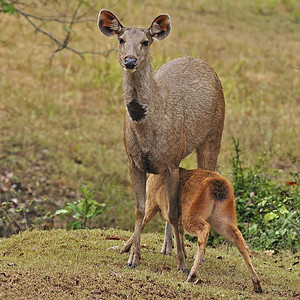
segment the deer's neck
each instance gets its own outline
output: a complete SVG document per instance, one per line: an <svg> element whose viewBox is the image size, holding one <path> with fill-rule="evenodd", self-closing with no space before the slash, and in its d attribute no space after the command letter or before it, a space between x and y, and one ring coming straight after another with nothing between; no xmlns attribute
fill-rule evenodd
<svg viewBox="0 0 300 300"><path fill-rule="evenodd" d="M132 120L138 122L142 120L146 117L148 108L151 103L153 99L153 91L155 91L155 82L153 77L151 65L146 63L143 67L133 73L129 73L123 70L123 86L125 102L126 107L129 114Z"/></svg>

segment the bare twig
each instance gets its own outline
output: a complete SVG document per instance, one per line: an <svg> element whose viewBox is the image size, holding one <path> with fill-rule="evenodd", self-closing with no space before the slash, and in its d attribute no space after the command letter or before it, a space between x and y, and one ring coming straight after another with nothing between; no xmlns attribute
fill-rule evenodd
<svg viewBox="0 0 300 300"><path fill-rule="evenodd" d="M58 18L42 17L36 16L23 11L20 8L16 7L14 3L3 0L4 3L9 4L11 3L14 4L15 11L20 15L25 18L27 22L28 22L34 27L36 31L41 33L49 38L57 44L57 48L51 56L51 61L55 54L65 49L66 49L78 55L83 59L85 54L98 55L102 55L106 56L111 52L117 50L114 48L104 51L81 51L69 46L71 38L71 31L74 24L88 22L96 22L92 19L84 19L80 20L81 17L85 16L85 14L80 15L82 16L77 16L80 7L82 3L80 1L72 17L71 21L62 20ZM57 38L49 32L43 29L31 19L36 19L45 22L49 22L51 21L70 24L66 35L64 41L62 41ZM115 2L118 3L119 1Z"/></svg>
<svg viewBox="0 0 300 300"><path fill-rule="evenodd" d="M43 17L34 15L27 13L23 13L27 16L31 18L39 20L45 22L55 22L60 23L67 24L71 22L70 20L64 20L54 17ZM96 17L95 19L89 18L85 19L80 20L80 19L73 21L73 24L83 23L94 22L95 24L96 20Z"/></svg>

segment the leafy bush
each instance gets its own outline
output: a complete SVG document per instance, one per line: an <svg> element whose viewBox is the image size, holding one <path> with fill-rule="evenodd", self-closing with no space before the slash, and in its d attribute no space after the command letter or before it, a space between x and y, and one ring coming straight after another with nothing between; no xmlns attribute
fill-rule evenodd
<svg viewBox="0 0 300 300"><path fill-rule="evenodd" d="M233 184L236 200L236 207L239 227L248 243L256 248L263 249L289 248L296 252L299 247L299 230L300 226L299 217L300 205L299 176L299 161L292 159L293 164L298 168L298 172L294 173L290 173L292 180L288 182L277 182L273 179L274 175L278 175L279 170L271 170L268 166L272 155L265 154L260 157L257 163L249 167L243 167L241 157L241 150L239 146L239 142L233 139L234 147L234 152L231 159L233 176Z"/></svg>

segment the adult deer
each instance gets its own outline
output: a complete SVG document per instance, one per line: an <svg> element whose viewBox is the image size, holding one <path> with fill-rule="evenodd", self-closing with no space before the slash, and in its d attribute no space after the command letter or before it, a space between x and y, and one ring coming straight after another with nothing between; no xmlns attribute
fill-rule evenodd
<svg viewBox="0 0 300 300"><path fill-rule="evenodd" d="M215 71L204 61L187 57L175 59L161 66L153 76L150 55L150 46L154 40L162 40L169 35L171 27L170 17L166 14L159 15L152 23L149 29L123 27L117 17L109 11L104 9L99 12L98 21L99 28L103 34L109 37L117 37L119 41L119 61L123 68L123 84L124 98L127 111L124 124L124 144L128 156L130 173L135 197L135 224L133 244L127 264L133 268L137 266L140 258L140 241L141 227L145 212L146 173L163 174L166 184L169 202L168 217L173 229L177 248L177 259L178 267L188 273L185 258L179 236L178 223L180 213L178 205L179 163L196 148L198 165L204 169L215 170L217 159L220 148L224 119L225 103L221 83ZM121 252L127 251L123 248Z"/></svg>
<svg viewBox="0 0 300 300"><path fill-rule="evenodd" d="M184 249L184 230L197 237L198 250L194 262L193 266L187 279L187 281L193 282L196 278L199 266L200 258L208 239L210 228L211 227L223 236L233 242L238 249L242 256L250 273L255 292L261 293L262 289L260 284L260 280L253 267L248 252L248 248L242 235L237 226L234 195L232 186L226 178L215 172L200 169L194 170L188 170L180 168L179 172L180 176L179 201L179 205L181 210L182 226L180 229L180 237ZM168 200L165 183L165 178L161 175L151 175L147 181L147 199L146 203L145 216L142 225L143 229L158 211L167 222L168 220ZM133 236L125 244L126 249L130 249L132 244Z"/></svg>

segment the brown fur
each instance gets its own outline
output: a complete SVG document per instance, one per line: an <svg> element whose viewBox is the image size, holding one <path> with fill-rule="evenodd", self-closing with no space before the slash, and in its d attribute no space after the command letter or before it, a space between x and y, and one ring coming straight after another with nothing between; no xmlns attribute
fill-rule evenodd
<svg viewBox="0 0 300 300"><path fill-rule="evenodd" d="M180 169L180 207L182 215L182 223L183 229L180 238L184 248L184 230L198 238L198 249L193 266L188 277L187 281L194 281L197 275L201 255L207 242L210 226L220 234L234 243L243 257L251 276L255 292L262 292L260 281L252 265L248 252L248 248L237 226L233 188L230 183L226 178L215 172L205 171L201 169L193 170ZM143 221L142 228L159 212L164 219L168 222L168 201L164 177L160 175L150 175L147 184L147 196L145 217ZM132 243L132 237L128 241L125 246L128 251Z"/></svg>
<svg viewBox="0 0 300 300"><path fill-rule="evenodd" d="M117 35L120 41L119 58L120 63L123 67L123 82L124 98L127 111L124 124L124 142L129 161L129 166L136 203L135 212L135 232L134 245L127 264L134 268L138 263L140 255L140 234L145 208L146 173L155 173L162 174L166 181L168 197L168 219L173 227L177 248L178 267L186 271L186 263L179 235L178 220L180 214L178 208L179 163L196 148L198 167L210 170L215 170L220 147L223 128L225 107L222 87L219 79L212 67L202 60L185 57L172 60L162 65L153 76L150 55L150 46L154 40L161 40L168 36L171 27L170 17L166 14L158 16L152 23L149 29L123 27L117 18L107 10L101 10L98 19L98 24L101 32L108 36ZM149 42L147 46L143 46L145 42ZM126 65L130 59L131 65Z"/></svg>

